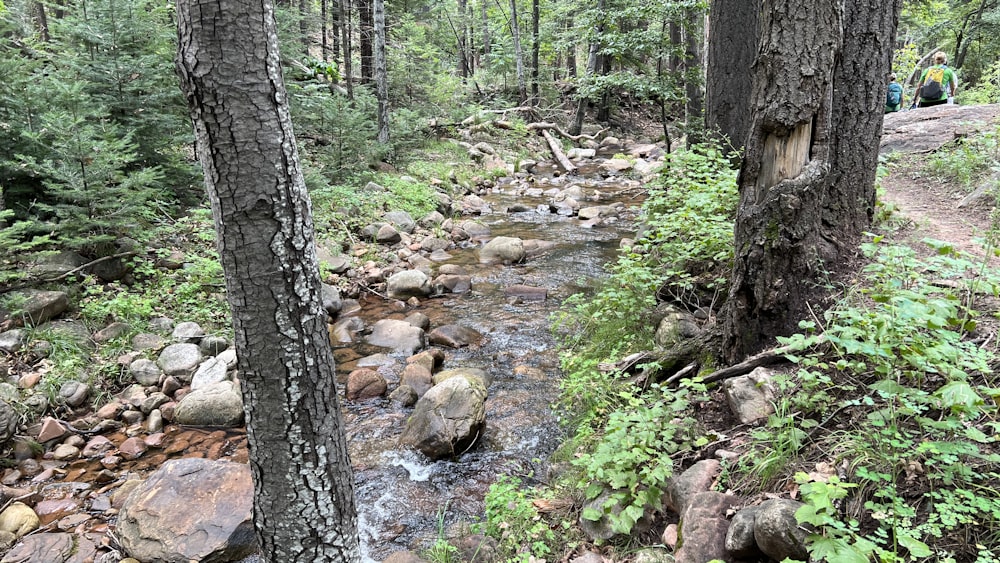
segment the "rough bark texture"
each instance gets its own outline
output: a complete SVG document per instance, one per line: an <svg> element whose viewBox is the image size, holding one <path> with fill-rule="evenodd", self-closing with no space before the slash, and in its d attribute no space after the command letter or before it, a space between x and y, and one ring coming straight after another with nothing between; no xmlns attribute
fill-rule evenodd
<svg viewBox="0 0 1000 563"><path fill-rule="evenodd" d="M178 4L178 70L194 123L198 150L213 211L233 319L247 422L251 471L255 487L254 524L265 562L360 561L352 478L335 385L334 362L326 328L309 201L300 168L279 61L274 16L269 2L235 2L227 0L181 0Z"/></svg>
<svg viewBox="0 0 1000 563"><path fill-rule="evenodd" d="M760 6L760 0L712 0L709 12L709 19L705 110L706 124L709 131L716 131L728 138L734 147L743 147L749 130L750 118L749 104L751 89L751 68L757 50Z"/></svg>
<svg viewBox="0 0 1000 563"><path fill-rule="evenodd" d="M361 82L367 84L373 80L374 72L374 18L372 0L358 0L356 4L359 16L359 41L361 76Z"/></svg>
<svg viewBox="0 0 1000 563"><path fill-rule="evenodd" d="M855 248L857 237L870 222L874 200L873 183L886 82L899 5L898 1L853 0L843 3L816 4L802 0L765 0L762 12L760 48L753 69L752 118L739 180L740 199L735 232L736 255L725 317L725 348L732 362L771 344L775 336L795 332L799 321L809 317L809 303L822 295L818 287L822 274L837 267L840 259Z"/></svg>
<svg viewBox="0 0 1000 563"><path fill-rule="evenodd" d="M701 73L695 70L704 68L702 45L704 21L703 11L699 9L687 9L686 14L686 23L684 32L685 55L683 64L685 72L684 80L685 84L686 101L685 110L687 129L686 143L688 147L703 142L704 108L703 81Z"/></svg>

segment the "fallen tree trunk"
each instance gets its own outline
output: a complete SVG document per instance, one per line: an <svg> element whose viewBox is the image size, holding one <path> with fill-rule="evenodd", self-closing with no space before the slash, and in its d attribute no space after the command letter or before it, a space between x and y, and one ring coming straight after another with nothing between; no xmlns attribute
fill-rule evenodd
<svg viewBox="0 0 1000 563"><path fill-rule="evenodd" d="M560 144L548 131L542 128L541 132L547 143L552 153L556 160L566 173L572 173L576 171L576 166L570 161L562 150Z"/></svg>
<svg viewBox="0 0 1000 563"><path fill-rule="evenodd" d="M541 131L548 130L553 130L563 137L571 140L575 143L577 143L582 139L587 140L596 141L599 136L607 130L607 128L599 130L596 134L592 135L581 134L577 135L572 135L554 123L544 122L535 122L527 125L528 130L537 130Z"/></svg>

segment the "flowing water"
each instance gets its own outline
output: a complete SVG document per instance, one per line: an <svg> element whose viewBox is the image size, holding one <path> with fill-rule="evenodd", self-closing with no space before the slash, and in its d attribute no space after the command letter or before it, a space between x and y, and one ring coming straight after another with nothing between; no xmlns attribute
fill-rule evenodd
<svg viewBox="0 0 1000 563"><path fill-rule="evenodd" d="M419 306L403 311L377 298L364 302L361 315L369 325L382 318L402 318L416 310L431 318L431 327L458 323L475 329L485 336L481 346L446 351L445 368L474 367L486 370L492 378L487 401L486 428L473 448L451 461L431 461L421 454L396 446L410 409L397 410L386 400L344 404L344 415L356 477L361 539L366 560L382 560L394 551L427 549L438 536L442 527L480 521L484 512L483 496L500 474L545 476L545 460L564 438L552 404L558 395L560 372L555 340L550 330L550 316L567 296L585 290L604 274L602 265L614 259L621 239L632 234L624 229L635 225L628 217L638 209L636 182L596 176L562 178L536 174L529 183L526 179L504 179L484 197L494 211L477 218L491 227L491 234L549 241L556 245L518 265L480 265L476 246L448 251L453 256L446 263L462 264L473 277L472 292L422 300ZM555 187L564 188L574 182L600 194L600 202L581 202L586 206L620 202L628 206L618 219L593 227L575 217L540 211L551 200L539 192ZM520 284L548 289L546 301L524 301L508 298L503 289ZM378 351L355 346L354 351L340 350L340 384L362 356ZM398 357L379 368L393 390L399 379L405 358ZM515 204L533 211L510 213L504 211Z"/></svg>

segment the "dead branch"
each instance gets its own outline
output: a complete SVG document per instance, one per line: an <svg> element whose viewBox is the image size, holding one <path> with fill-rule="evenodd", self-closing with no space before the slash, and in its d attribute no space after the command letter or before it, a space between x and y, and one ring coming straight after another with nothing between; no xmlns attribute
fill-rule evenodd
<svg viewBox="0 0 1000 563"><path fill-rule="evenodd" d="M547 130L543 129L541 132L547 143L552 153L559 164L563 168L566 173L572 173L576 171L576 166L572 164L563 151L559 143Z"/></svg>
<svg viewBox="0 0 1000 563"><path fill-rule="evenodd" d="M60 281L83 270L103 262L115 259L137 255L138 253L133 251L129 251L99 258L75 268L53 278L49 278L30 280L21 284L5 288L0 289L0 294L41 284Z"/></svg>
<svg viewBox="0 0 1000 563"><path fill-rule="evenodd" d="M716 371L702 378L702 383L711 383L746 374L759 367L780 363L788 361L786 355L801 351L801 346L793 344L764 351L749 358L739 363ZM823 345L827 340L821 335L814 346Z"/></svg>

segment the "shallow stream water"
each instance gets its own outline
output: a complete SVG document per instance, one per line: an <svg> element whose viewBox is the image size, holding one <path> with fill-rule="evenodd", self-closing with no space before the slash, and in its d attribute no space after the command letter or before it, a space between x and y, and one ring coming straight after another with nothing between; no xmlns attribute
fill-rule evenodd
<svg viewBox="0 0 1000 563"><path fill-rule="evenodd" d="M431 461L419 453L399 448L397 442L411 409L395 410L387 399L360 403L344 402L344 413L352 461L356 474L361 539L365 560L382 560L396 550L426 550L443 530L457 523L475 523L482 519L486 490L502 474L545 476L545 461L564 437L552 405L558 395L561 372L550 317L566 297L587 289L604 274L603 264L614 260L621 238L630 236L635 223L627 218L637 212L637 183L619 178L543 176L544 188L564 188L576 182L601 194L599 202L581 202L586 206L620 202L628 206L618 219L593 227L576 218L538 210L547 207L549 197L538 195L538 188L526 190L525 179L503 179L485 198L494 212L475 217L491 227L491 234L555 242L555 246L517 265L480 265L476 246L452 250L448 262L464 266L473 277L472 292L427 299L404 312L377 298L364 302L361 315L369 326L381 318L400 318L417 311L430 317L432 327L455 323L474 328L486 337L480 346L447 350L443 368L474 367L486 370L492 378L487 401L486 427L475 446L452 461ZM503 289L520 284L548 289L546 301L522 301L508 297ZM406 359L399 357L379 369L394 389ZM357 364L356 358L338 364L340 384ZM356 346L353 351L340 350L339 355L357 358L379 351ZM516 204L534 210L507 214L506 209Z"/></svg>

